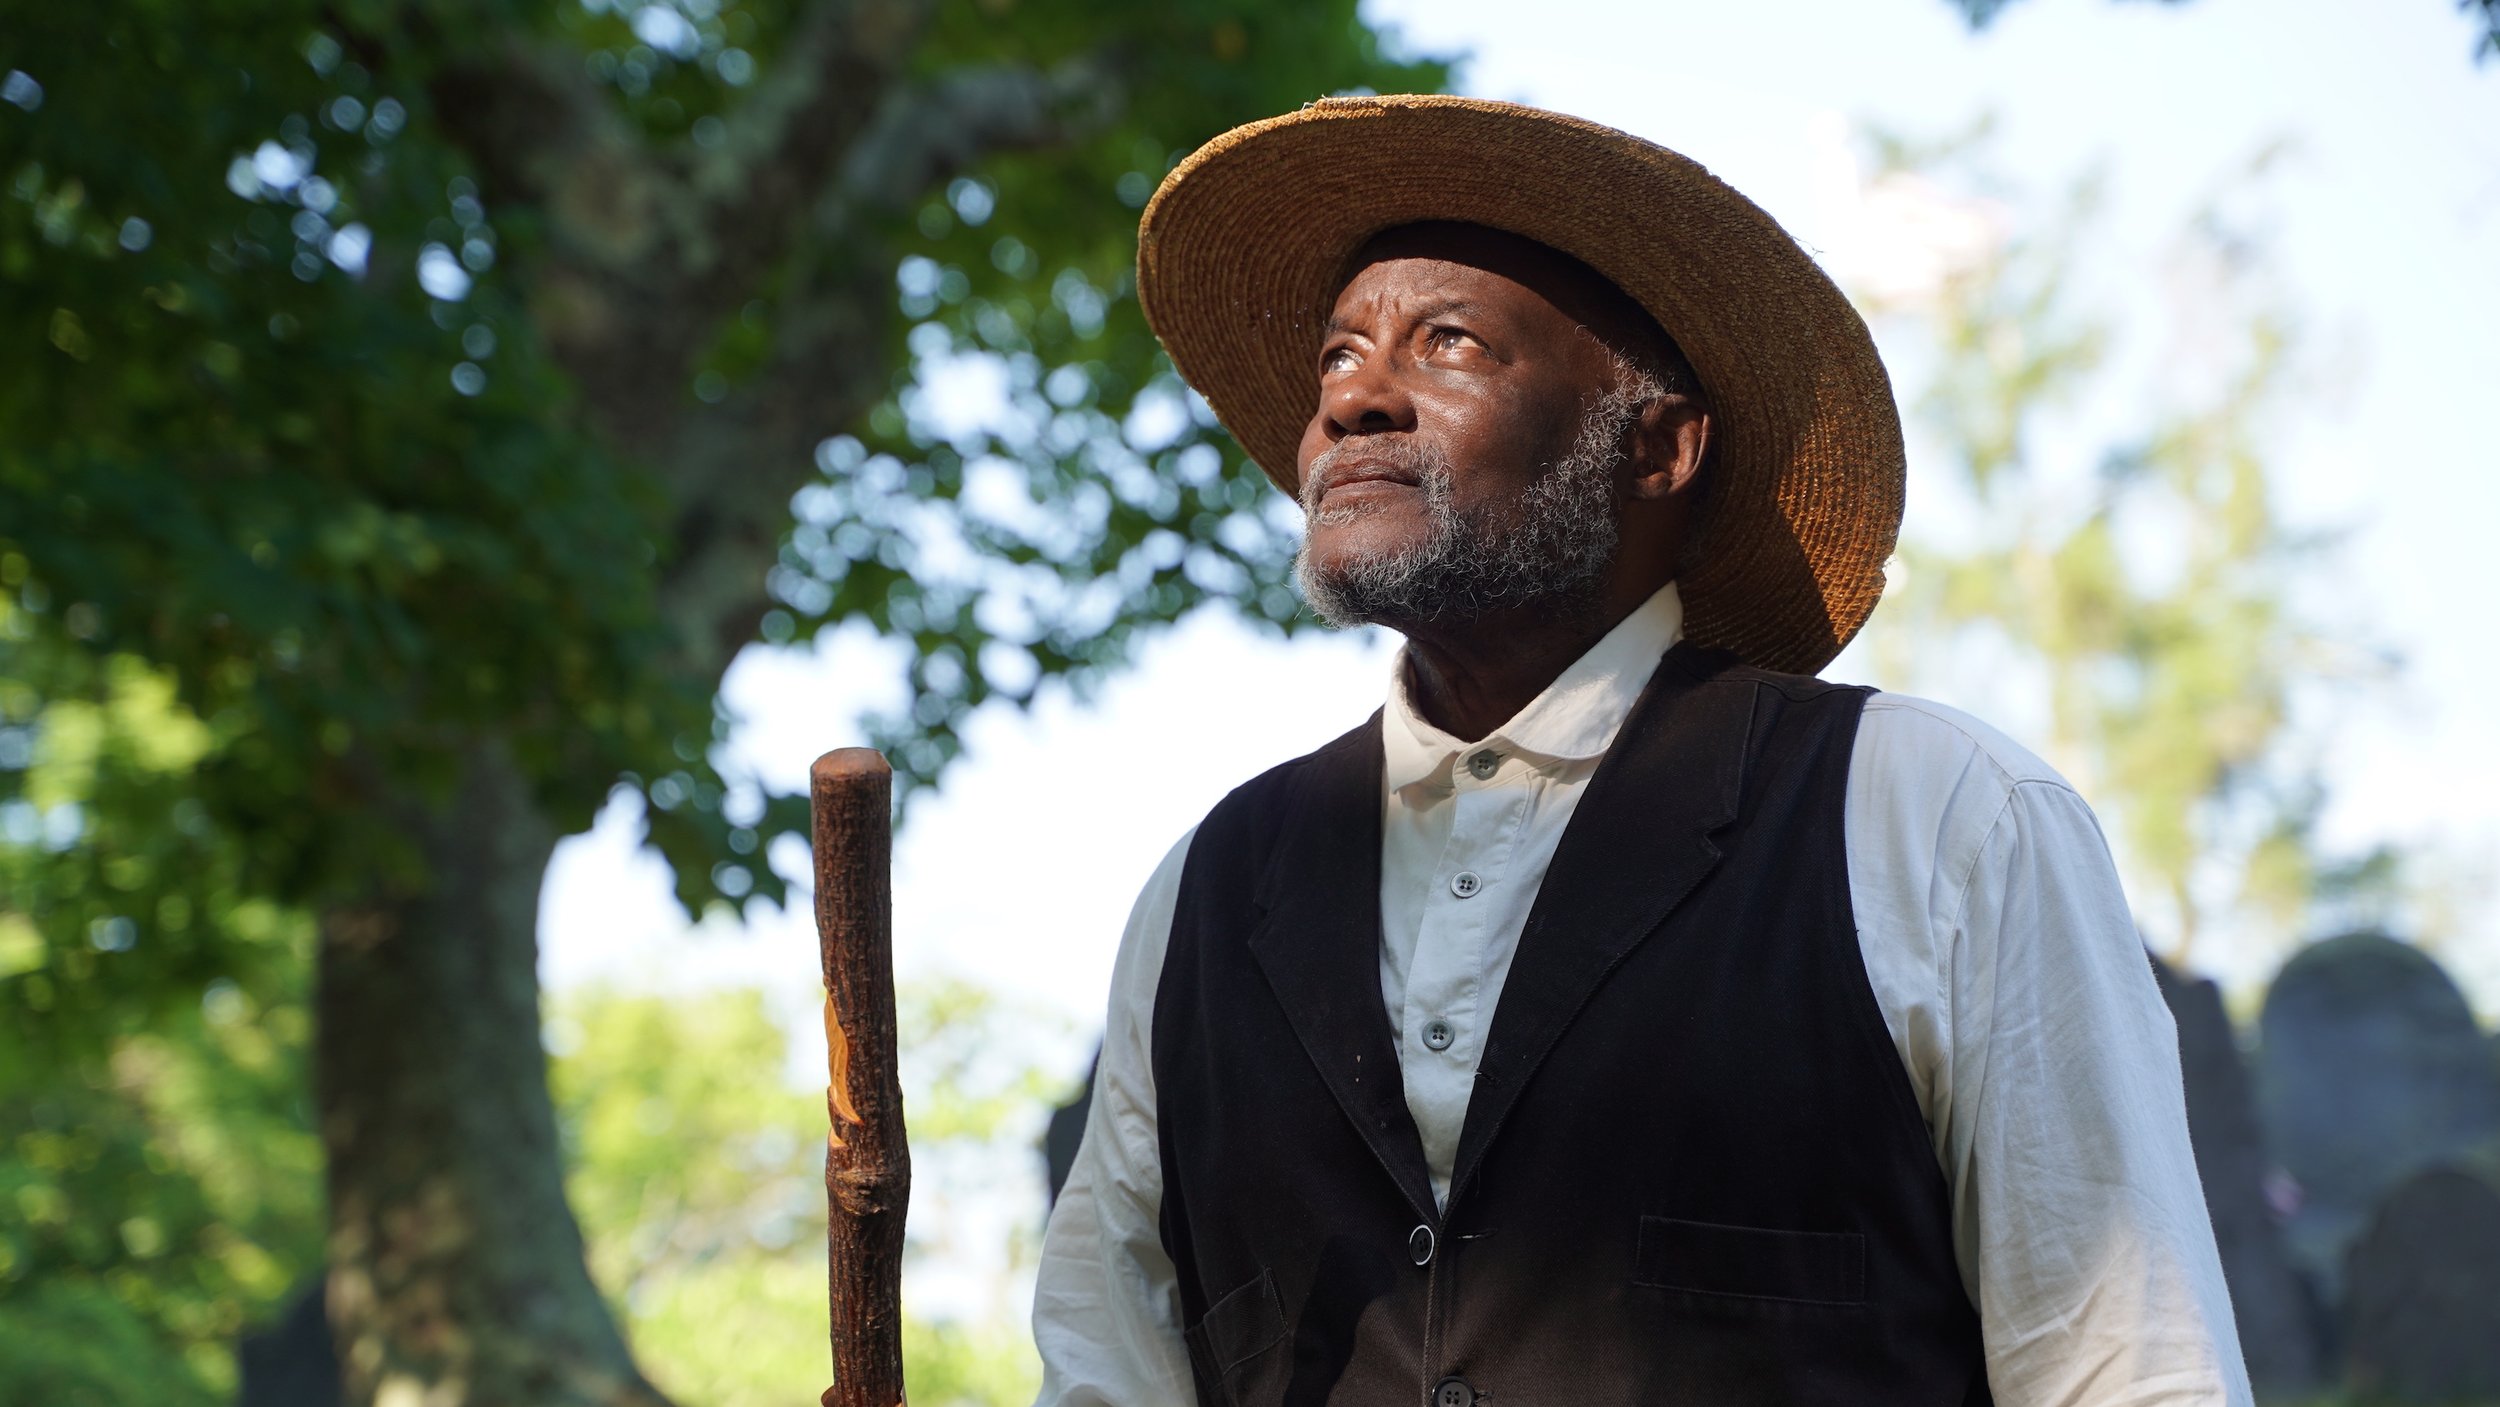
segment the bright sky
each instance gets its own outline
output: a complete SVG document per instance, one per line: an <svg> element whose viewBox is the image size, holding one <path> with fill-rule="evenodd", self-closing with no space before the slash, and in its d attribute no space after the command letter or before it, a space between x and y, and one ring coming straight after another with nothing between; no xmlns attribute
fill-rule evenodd
<svg viewBox="0 0 2500 1407"><path fill-rule="evenodd" d="M2295 155L2271 188L2283 268L2310 335L2349 366L2351 382L2293 428L2277 457L2289 513L2306 526L2349 531L2332 595L2407 660L2400 685L2356 716L2332 755L2329 840L2414 842L2486 890L2442 955L2490 1009L2500 1008L2500 911L2487 886L2500 869L2500 667L2483 568L2500 514L2500 456L2491 443L2494 330L2500 315L2500 65L2473 66L2471 25L2448 0L2201 0L2177 6L2090 0L2022 0L1976 38L1943 0L1793 0L1773 5L1656 4L1654 0L1373 0L1367 11L1423 51L1470 51L1465 90L1556 107L1627 129L1701 159L1816 248L1874 274L1923 252L1873 243L1830 196L1852 122L1937 137L1994 111L1997 165L2051 194L2097 164L2108 174L2108 288L2146 318L2161 288L2124 282L2223 176L2269 140L2290 138ZM1059 1068L1079 1072L1133 892L1172 842L1234 784L1359 722L1379 701L1392 654L1379 638L1314 635L1287 645L1211 615L1184 623L1088 704L1052 694L1032 714L983 717L941 793L917 805L896 844L896 952L903 972L955 969L1067 1014L1066 1030L1036 1036ZM800 912L687 932L657 861L637 851L639 819L612 806L593 833L560 850L543 898L543 972L552 986L609 976L671 985L754 980L784 992L793 1030L804 1042L817 996L812 933ZM893 671L876 643L844 635L808 652L752 648L730 675L728 701L743 719L730 760L794 790L819 751L858 741L861 705L886 703ZM1922 466L1913 459L1910 531L1920 523Z"/></svg>

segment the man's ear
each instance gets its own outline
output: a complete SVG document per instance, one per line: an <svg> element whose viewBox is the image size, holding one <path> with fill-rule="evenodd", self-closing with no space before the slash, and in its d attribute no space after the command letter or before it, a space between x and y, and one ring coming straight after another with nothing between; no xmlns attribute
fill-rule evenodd
<svg viewBox="0 0 2500 1407"><path fill-rule="evenodd" d="M1627 494L1633 500L1662 501L1686 495L1698 478L1706 456L1711 429L1711 413L1696 397L1670 392L1653 398L1642 408L1631 439Z"/></svg>

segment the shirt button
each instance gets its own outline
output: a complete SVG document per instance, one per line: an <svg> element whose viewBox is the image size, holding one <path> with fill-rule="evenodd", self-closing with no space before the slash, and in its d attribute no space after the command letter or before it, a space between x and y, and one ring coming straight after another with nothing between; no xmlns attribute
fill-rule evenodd
<svg viewBox="0 0 2500 1407"><path fill-rule="evenodd" d="M1475 754L1468 759L1467 768L1472 776L1480 780L1489 779L1498 769L1501 759L1501 755L1489 749Z"/></svg>
<svg viewBox="0 0 2500 1407"><path fill-rule="evenodd" d="M1453 1042L1455 1033L1452 1025L1443 1019L1435 1018L1425 1024L1422 1031L1422 1042L1430 1049L1437 1052L1447 1049Z"/></svg>
<svg viewBox="0 0 2500 1407"><path fill-rule="evenodd" d="M1474 1389L1462 1379L1453 1377L1442 1381L1434 1388L1430 1399L1431 1407L1473 1407L1478 1395Z"/></svg>
<svg viewBox="0 0 2500 1407"><path fill-rule="evenodd" d="M1418 1224L1410 1235L1409 1246L1410 1256L1414 1264L1419 1267L1427 1266L1432 1258L1435 1246L1435 1236L1430 1226Z"/></svg>
<svg viewBox="0 0 2500 1407"><path fill-rule="evenodd" d="M1482 889L1484 882L1478 874L1470 870L1462 870L1451 878L1450 887L1452 894L1462 899L1472 897Z"/></svg>

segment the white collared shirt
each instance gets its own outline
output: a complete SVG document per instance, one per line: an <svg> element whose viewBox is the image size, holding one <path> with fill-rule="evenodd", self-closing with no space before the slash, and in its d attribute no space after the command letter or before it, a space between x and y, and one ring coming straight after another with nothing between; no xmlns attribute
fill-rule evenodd
<svg viewBox="0 0 2500 1407"><path fill-rule="evenodd" d="M1385 765L1381 975L1385 1007L1396 1030L1406 1098L1421 1136L1437 1203L1447 1201L1457 1144L1494 1009L1541 882L1588 782L1666 649L1680 637L1681 601L1670 585L1617 625L1507 724L1472 744L1442 731L1413 711L1404 667L1396 670L1382 720Z"/></svg>
<svg viewBox="0 0 2500 1407"><path fill-rule="evenodd" d="M1851 897L1870 984L1918 1098L1950 1194L1957 1266L1979 1313L1991 1392L2001 1407L2250 1402L2231 1311L2187 1135L2174 1027L2156 989L2100 832L2084 802L2047 766L1987 726L1938 704L1880 693L1868 698L1854 747L1844 815ZM1681 605L1671 584L1612 630L1506 725L1472 744L1443 733L1411 710L1401 654L1384 714L1381 985L1437 1197L1445 1199L1474 1070L1531 904L1575 806L1661 656L1680 637ZM1139 896L1115 968L1105 1041L1083 1144L1046 1232L1033 1320L1045 1372L1042 1407L1173 1407L1193 1401L1173 1268L1159 1240L1160 1174L1149 1038L1156 991L1189 837L1182 838Z"/></svg>

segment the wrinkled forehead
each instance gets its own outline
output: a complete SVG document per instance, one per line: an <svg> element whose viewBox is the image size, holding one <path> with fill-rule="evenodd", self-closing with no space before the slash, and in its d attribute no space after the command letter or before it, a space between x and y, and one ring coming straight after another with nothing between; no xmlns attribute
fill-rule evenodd
<svg viewBox="0 0 2500 1407"><path fill-rule="evenodd" d="M1611 348L1647 363L1674 345L1651 316L1611 281L1576 258L1534 240L1486 226L1457 222L1423 222L1392 227L1371 237L1351 255L1334 284L1332 302L1339 301L1364 271L1386 262L1409 259L1432 260L1480 270L1521 285L1591 331Z"/></svg>

